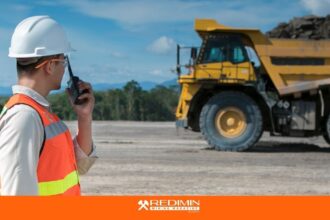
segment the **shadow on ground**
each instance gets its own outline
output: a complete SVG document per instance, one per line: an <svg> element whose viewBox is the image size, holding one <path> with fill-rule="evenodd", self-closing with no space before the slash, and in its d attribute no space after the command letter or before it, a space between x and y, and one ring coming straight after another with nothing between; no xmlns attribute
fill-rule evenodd
<svg viewBox="0 0 330 220"><path fill-rule="evenodd" d="M299 153L308 152L330 152L330 148L320 147L318 145L306 143L288 143L276 142L260 141L253 147L252 147L244 152L257 152L262 153L275 152L295 152L293 153L301 152Z"/></svg>
<svg viewBox="0 0 330 220"><path fill-rule="evenodd" d="M315 152L326 152L330 153L330 147L321 147L317 145L313 144L303 143L288 143L276 142L264 141L260 141L254 146L242 152L250 153L248 152L255 153L286 153L286 152L290 153L290 152L294 153ZM208 147L209 148L205 148L202 150L215 150L214 148Z"/></svg>

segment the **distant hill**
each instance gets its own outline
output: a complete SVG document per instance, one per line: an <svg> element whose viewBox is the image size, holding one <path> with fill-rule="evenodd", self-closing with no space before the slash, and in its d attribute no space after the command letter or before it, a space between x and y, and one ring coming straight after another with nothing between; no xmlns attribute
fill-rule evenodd
<svg viewBox="0 0 330 220"><path fill-rule="evenodd" d="M175 79L177 78L165 81L159 85L162 85L166 87L175 86L173 85L178 85L177 79Z"/></svg>
<svg viewBox="0 0 330 220"><path fill-rule="evenodd" d="M139 84L142 88L144 90L149 90L153 88L158 85L161 85L167 87L175 85L179 85L177 83L177 79L171 79L173 80L168 80L161 83L158 83L149 81L145 81L139 82ZM103 91L111 89L119 89L123 88L126 84L128 82L124 82L122 83L101 83L93 84L93 89L96 91ZM0 96L9 96L13 93L12 92L11 86L9 87L0 87Z"/></svg>
<svg viewBox="0 0 330 220"><path fill-rule="evenodd" d="M111 83L113 84L107 83L101 83L93 84L93 89L96 91L102 91L112 89L119 89L123 88L126 84L128 82L124 82L120 83ZM139 82L139 85L145 90L149 90L156 86L158 84L154 82L144 81L143 82Z"/></svg>

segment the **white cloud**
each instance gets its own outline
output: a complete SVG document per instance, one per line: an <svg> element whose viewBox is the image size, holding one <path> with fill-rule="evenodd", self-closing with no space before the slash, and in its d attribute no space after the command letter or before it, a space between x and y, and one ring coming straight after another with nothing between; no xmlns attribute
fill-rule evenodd
<svg viewBox="0 0 330 220"><path fill-rule="evenodd" d="M120 59L126 58L127 56L121 49L121 47L117 45L110 40L106 40L101 36L97 35L77 29L73 26L69 27L64 27L67 32L69 40L73 48L77 50L77 53L73 53L74 56L86 56L86 62L91 59L90 54L93 54L93 59L102 61L108 57Z"/></svg>
<svg viewBox="0 0 330 220"><path fill-rule="evenodd" d="M116 0L110 1L100 0L98 1L84 0L78 1L62 1L62 3L83 14L94 17L114 20L125 26L134 26L164 22L191 22L196 18L213 18L225 24L243 24L243 26L259 25L259 26L267 24L277 22L279 17L286 18L298 15L302 8L297 6L300 0L289 1L283 0L266 2L261 0L251 0L241 1L235 0L229 1L209 0L205 1L195 0L186 1L180 0L160 0L156 1L150 0L142 0L138 1L132 0ZM288 7L282 7L284 3Z"/></svg>
<svg viewBox="0 0 330 220"><path fill-rule="evenodd" d="M1 77L0 86L8 86L15 83L16 81L16 68L15 64L14 59L8 57L8 49L9 47L12 30L10 29L0 27L0 57L1 57L0 61L1 73Z"/></svg>
<svg viewBox="0 0 330 220"><path fill-rule="evenodd" d="M309 11L313 14L315 15L319 15L323 16L329 14L330 14L330 0L301 0L302 5Z"/></svg>
<svg viewBox="0 0 330 220"><path fill-rule="evenodd" d="M113 83L124 82L131 79L135 78L136 73L134 69L129 67L130 66L125 67L108 64L89 64L85 65L80 65L74 66L74 70L73 70L80 78L93 84L98 83ZM64 79L63 82L66 82L68 78L68 75L66 74Z"/></svg>
<svg viewBox="0 0 330 220"><path fill-rule="evenodd" d="M110 55L116 58L125 58L126 56L120 52L114 51L115 52L110 52Z"/></svg>
<svg viewBox="0 0 330 220"><path fill-rule="evenodd" d="M74 9L82 13L90 16L103 18L116 20L122 23L129 24L142 24L149 23L162 22L186 20L192 16L186 14L190 10L195 11L205 4L204 2L196 1L183 1L179 0L163 1L142 0L140 1L131 0L117 1L100 1L82 0L80 1L63 1L62 4L69 5ZM167 16L174 13L174 11L176 11L175 16Z"/></svg>
<svg viewBox="0 0 330 220"><path fill-rule="evenodd" d="M143 81L148 80L156 82L161 82L173 78L173 75L164 69L154 69L150 70L149 68L139 68L133 67L129 65L125 66L120 66L117 64L92 64L84 66L74 66L74 71L79 77L85 81L91 82L92 84L103 83L119 83L126 82L133 79L139 81ZM62 82L64 86L68 79L68 74L65 74L64 79Z"/></svg>
<svg viewBox="0 0 330 220"><path fill-rule="evenodd" d="M24 13L30 11L32 8L29 6L21 4L14 4L10 6L11 9L16 12L19 13L23 12Z"/></svg>
<svg viewBox="0 0 330 220"><path fill-rule="evenodd" d="M2 4L1 2L0 13L0 20L2 25L5 23L11 24L15 25L23 19L27 17L30 13L32 11L33 7L27 4L19 4L3 2Z"/></svg>
<svg viewBox="0 0 330 220"><path fill-rule="evenodd" d="M12 30L8 28L4 28L0 27L0 39L1 41L6 40L6 44L9 39L10 41L11 33L12 35Z"/></svg>
<svg viewBox="0 0 330 220"><path fill-rule="evenodd" d="M175 51L176 42L171 38L164 36L162 36L153 42L147 47L148 51L149 51L156 54L168 54L174 51Z"/></svg>
<svg viewBox="0 0 330 220"><path fill-rule="evenodd" d="M158 76L162 76L163 75L163 71L159 69L154 69L150 71L150 74L153 75Z"/></svg>
<svg viewBox="0 0 330 220"><path fill-rule="evenodd" d="M43 6L50 6L51 7L58 6L58 3L54 1L40 0L42 1L36 1L35 4Z"/></svg>

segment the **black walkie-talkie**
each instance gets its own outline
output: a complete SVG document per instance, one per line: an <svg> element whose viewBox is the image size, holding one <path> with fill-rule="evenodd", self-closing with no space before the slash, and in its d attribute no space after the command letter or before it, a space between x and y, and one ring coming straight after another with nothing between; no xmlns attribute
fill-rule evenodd
<svg viewBox="0 0 330 220"><path fill-rule="evenodd" d="M67 60L68 65L68 69L70 78L67 83L69 92L70 98L71 99L73 104L78 105L84 104L83 103L87 100L82 99L78 99L81 95L87 92L88 91L83 90L82 92L79 88L78 83L80 80L78 76L74 76L71 67L70 62L68 57L66 55L65 59Z"/></svg>

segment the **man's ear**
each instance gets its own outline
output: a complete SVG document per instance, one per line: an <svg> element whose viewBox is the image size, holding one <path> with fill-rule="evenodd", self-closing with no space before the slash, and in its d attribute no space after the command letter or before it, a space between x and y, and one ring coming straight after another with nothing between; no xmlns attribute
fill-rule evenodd
<svg viewBox="0 0 330 220"><path fill-rule="evenodd" d="M51 75L53 73L55 66L55 62L47 62L44 66L44 70L47 75Z"/></svg>

